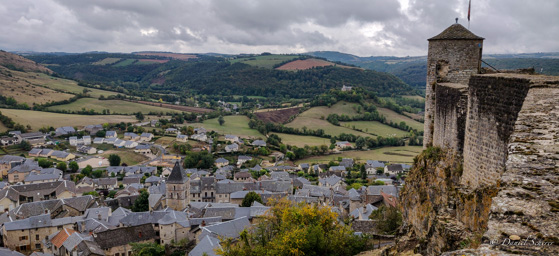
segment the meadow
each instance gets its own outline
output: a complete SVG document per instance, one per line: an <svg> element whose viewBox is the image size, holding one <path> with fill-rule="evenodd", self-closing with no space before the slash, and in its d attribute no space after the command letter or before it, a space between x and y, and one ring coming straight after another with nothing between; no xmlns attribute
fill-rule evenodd
<svg viewBox="0 0 559 256"><path fill-rule="evenodd" d="M172 109L149 105L136 103L127 101L117 100L100 100L92 98L81 98L76 101L69 104L53 106L48 108L48 110L57 110L80 111L83 107L87 110L93 109L100 114L104 109L109 109L111 113L120 114L132 114L137 112L141 112L145 114L152 112L161 112L165 113L170 112L182 113L181 111Z"/></svg>
<svg viewBox="0 0 559 256"><path fill-rule="evenodd" d="M109 57L102 60L92 63L94 65L108 65L113 64L121 60L121 58L113 58Z"/></svg>
<svg viewBox="0 0 559 256"><path fill-rule="evenodd" d="M136 59L125 59L123 60L122 60L113 65L115 67L122 67L130 65L136 62L138 60Z"/></svg>
<svg viewBox="0 0 559 256"><path fill-rule="evenodd" d="M388 126L377 121L353 121L351 122L340 122L340 125L344 127L353 128L359 129L367 133L374 134L378 136L387 137L403 137L408 135L408 132Z"/></svg>
<svg viewBox="0 0 559 256"><path fill-rule="evenodd" d="M378 112L386 117L386 119L395 123L399 123L403 121L409 126L419 131L423 131L424 127L424 124L405 116L399 114L389 109L385 108L377 108Z"/></svg>
<svg viewBox="0 0 559 256"><path fill-rule="evenodd" d="M83 93L84 88L85 89L89 90L88 94L92 97L99 98L102 94L105 98L111 95L117 95L118 93L110 91L103 90L80 86L78 84L76 81L59 78L50 76L46 74L40 73L34 73L18 72L20 76L25 77L25 79L31 83L47 87L51 89L56 90L67 92L75 94L79 93Z"/></svg>
<svg viewBox="0 0 559 256"><path fill-rule="evenodd" d="M252 57L240 58L230 60L231 63L242 63L250 65L255 66L272 69L274 65L290 60L297 58L299 56L293 55L264 55L262 56L256 56Z"/></svg>
<svg viewBox="0 0 559 256"><path fill-rule="evenodd" d="M325 145L330 146L330 139L313 136L306 136L289 134L279 133L274 133L272 134L277 134L282 140L283 144L295 146L300 147L304 147L305 145L312 146L316 146Z"/></svg>
<svg viewBox="0 0 559 256"><path fill-rule="evenodd" d="M305 163L328 163L329 161L336 160L340 157L345 158L354 158L358 162L363 163L367 160L372 160L387 161L391 163L405 163L409 164L413 163L413 158L417 155L422 151L422 146L404 146L400 147L385 147L372 150L360 151L344 151L339 154L334 154L323 156L315 156L295 161L296 164Z"/></svg>
<svg viewBox="0 0 559 256"><path fill-rule="evenodd" d="M93 124L112 123L129 122L133 123L138 122L134 116L118 115L83 115L65 114L45 112L27 110L7 109L0 109L3 115L10 117L16 122L25 125L30 125L33 131L36 131L44 126L60 127L63 126L83 126Z"/></svg>
<svg viewBox="0 0 559 256"><path fill-rule="evenodd" d="M248 117L239 115L235 115L231 116L224 116L225 124L222 126L219 125L217 118L206 120L201 123L190 123L186 125L196 127L202 127L208 130L212 130L217 132L221 134L230 134L239 136L245 138L264 138L264 136L256 130L250 128L248 125L249 120Z"/></svg>

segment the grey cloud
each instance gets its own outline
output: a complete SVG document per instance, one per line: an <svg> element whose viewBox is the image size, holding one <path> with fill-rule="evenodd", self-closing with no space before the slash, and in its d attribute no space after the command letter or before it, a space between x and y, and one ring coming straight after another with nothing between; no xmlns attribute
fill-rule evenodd
<svg viewBox="0 0 559 256"><path fill-rule="evenodd" d="M440 0L409 0L409 9L403 10L398 0L355 0L349 1L325 0L188 0L182 1L138 0L108 0L86 1L63 0L21 1L9 1L0 7L0 34L7 35L0 39L0 48L8 50L65 51L81 52L95 50L130 52L144 50L158 50L182 52L220 52L229 53L274 51L280 53L299 52L319 50L337 50L362 56L379 55L426 55L427 38L434 36L453 23L455 17L459 17L462 24L466 25L467 0L456 1ZM531 1L507 0L477 1L473 0L471 31L486 38L485 52L514 52L559 51L559 14L559 1L535 0ZM362 33L362 29L373 25L383 29L372 33Z"/></svg>

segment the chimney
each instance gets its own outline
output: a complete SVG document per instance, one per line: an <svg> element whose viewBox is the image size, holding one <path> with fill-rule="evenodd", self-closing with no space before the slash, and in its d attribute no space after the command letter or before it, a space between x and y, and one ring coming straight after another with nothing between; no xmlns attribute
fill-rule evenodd
<svg viewBox="0 0 559 256"><path fill-rule="evenodd" d="M101 214L98 214L98 220L101 220L102 218Z"/></svg>
<svg viewBox="0 0 559 256"><path fill-rule="evenodd" d="M206 226L206 224L205 220L202 220L200 227L201 226L202 227Z"/></svg>
<svg viewBox="0 0 559 256"><path fill-rule="evenodd" d="M141 230L138 234L139 238L142 238L142 233Z"/></svg>

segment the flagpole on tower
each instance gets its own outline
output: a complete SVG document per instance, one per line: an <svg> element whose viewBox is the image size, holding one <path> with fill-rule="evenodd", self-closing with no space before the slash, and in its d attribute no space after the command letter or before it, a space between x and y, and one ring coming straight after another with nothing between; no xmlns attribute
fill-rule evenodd
<svg viewBox="0 0 559 256"><path fill-rule="evenodd" d="M470 18L471 4L471 0L469 0L468 14L467 19L468 17L468 31L470 28Z"/></svg>

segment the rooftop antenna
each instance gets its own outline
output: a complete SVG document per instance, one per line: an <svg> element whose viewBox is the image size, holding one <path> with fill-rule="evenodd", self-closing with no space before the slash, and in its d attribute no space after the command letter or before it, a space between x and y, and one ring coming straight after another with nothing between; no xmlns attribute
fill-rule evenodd
<svg viewBox="0 0 559 256"><path fill-rule="evenodd" d="M459 17L455 18L456 24L458 23L458 18Z"/></svg>

